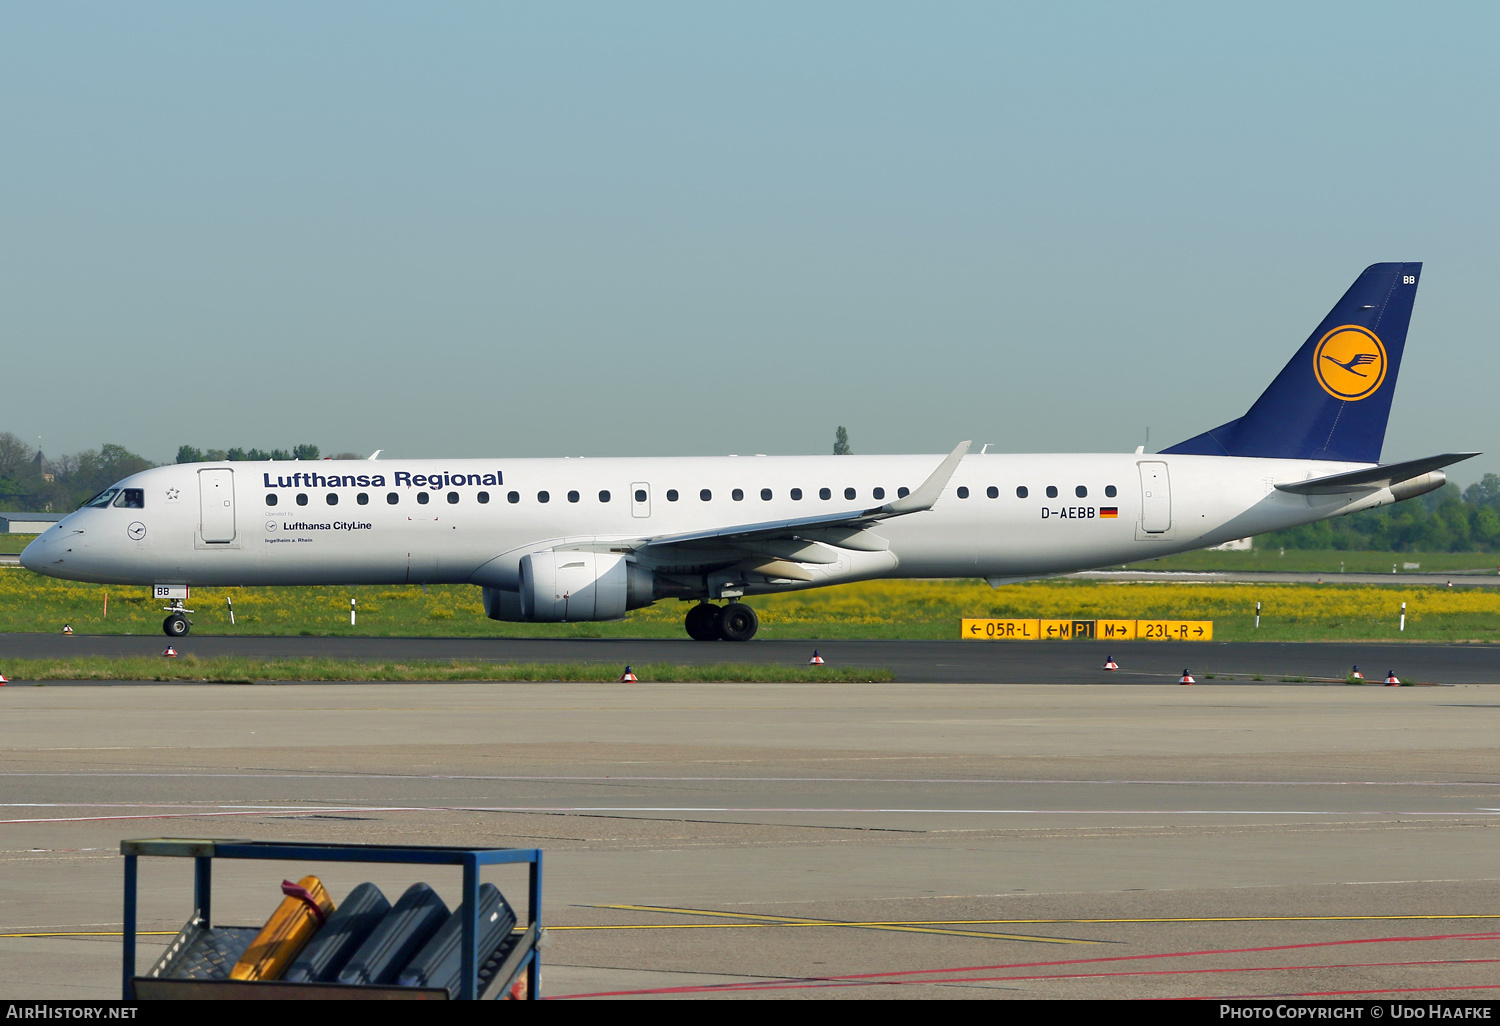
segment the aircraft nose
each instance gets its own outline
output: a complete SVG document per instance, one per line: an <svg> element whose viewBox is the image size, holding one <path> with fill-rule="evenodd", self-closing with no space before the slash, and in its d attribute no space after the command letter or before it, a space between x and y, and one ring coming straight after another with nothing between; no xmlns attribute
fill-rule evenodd
<svg viewBox="0 0 1500 1026"><path fill-rule="evenodd" d="M27 545L20 554L19 559L21 566L34 572L39 571L40 567L45 561L45 554L46 542L39 537Z"/></svg>

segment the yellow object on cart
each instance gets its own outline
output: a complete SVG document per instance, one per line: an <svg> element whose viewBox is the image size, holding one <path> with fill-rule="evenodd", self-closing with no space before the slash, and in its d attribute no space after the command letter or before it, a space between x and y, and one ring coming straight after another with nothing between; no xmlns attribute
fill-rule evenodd
<svg viewBox="0 0 1500 1026"><path fill-rule="evenodd" d="M313 938L335 906L318 877L309 875L294 884L290 881L283 881L282 890L286 896L230 972L229 978L233 980L276 980L290 966L305 945Z"/></svg>

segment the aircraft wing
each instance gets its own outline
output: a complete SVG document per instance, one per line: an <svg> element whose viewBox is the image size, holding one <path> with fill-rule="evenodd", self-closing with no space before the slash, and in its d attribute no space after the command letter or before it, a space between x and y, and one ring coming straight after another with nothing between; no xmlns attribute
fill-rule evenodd
<svg viewBox="0 0 1500 1026"><path fill-rule="evenodd" d="M1357 489L1376 489L1390 486L1476 456L1479 452L1449 453L1399 463L1383 465L1305 480L1275 484L1275 488L1288 493L1308 495L1341 493Z"/></svg>
<svg viewBox="0 0 1500 1026"><path fill-rule="evenodd" d="M752 556L800 562L833 563L838 556L822 543L827 540L844 547L878 551L889 547L882 539L862 539L859 532L881 521L932 509L972 443L967 441L960 443L916 490L904 497L879 506L843 510L807 517L743 524L675 534L653 536L610 546L616 552L623 548L652 559L688 562L722 562L726 557L743 558ZM807 537L807 532L832 531L832 537Z"/></svg>

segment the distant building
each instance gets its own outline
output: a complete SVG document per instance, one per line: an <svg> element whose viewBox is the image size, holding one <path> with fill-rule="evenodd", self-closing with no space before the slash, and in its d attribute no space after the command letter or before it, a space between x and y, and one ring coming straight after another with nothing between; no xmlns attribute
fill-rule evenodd
<svg viewBox="0 0 1500 1026"><path fill-rule="evenodd" d="M31 512L2 512L0 516L0 533L21 534L38 534L60 521L67 513Z"/></svg>
<svg viewBox="0 0 1500 1026"><path fill-rule="evenodd" d="M47 460L42 452L38 450L33 462L41 478L48 483L55 483L55 473L51 461Z"/></svg>

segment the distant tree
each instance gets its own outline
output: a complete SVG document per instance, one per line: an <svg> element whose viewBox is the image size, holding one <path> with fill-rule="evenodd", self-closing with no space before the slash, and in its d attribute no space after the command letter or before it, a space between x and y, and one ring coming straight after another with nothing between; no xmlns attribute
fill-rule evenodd
<svg viewBox="0 0 1500 1026"><path fill-rule="evenodd" d="M23 474L34 458L34 450L11 432L0 433L0 478L16 478Z"/></svg>
<svg viewBox="0 0 1500 1026"><path fill-rule="evenodd" d="M176 464L204 462L204 453L200 449L185 444L179 447L176 458Z"/></svg>
<svg viewBox="0 0 1500 1026"><path fill-rule="evenodd" d="M844 426L837 426L836 435L833 451L833 455L850 455L854 453L851 447L850 447L848 433Z"/></svg>
<svg viewBox="0 0 1500 1026"><path fill-rule="evenodd" d="M365 458L359 454L351 452L342 452L334 454L331 458L335 460L361 460Z"/></svg>
<svg viewBox="0 0 1500 1026"><path fill-rule="evenodd" d="M300 444L295 447L292 452L292 458L300 460L318 460L320 457L320 451L318 446L309 444Z"/></svg>
<svg viewBox="0 0 1500 1026"><path fill-rule="evenodd" d="M1488 473L1483 476L1482 480L1471 485L1463 491L1462 496L1464 502L1475 506L1484 506L1500 508L1500 476L1493 473Z"/></svg>

